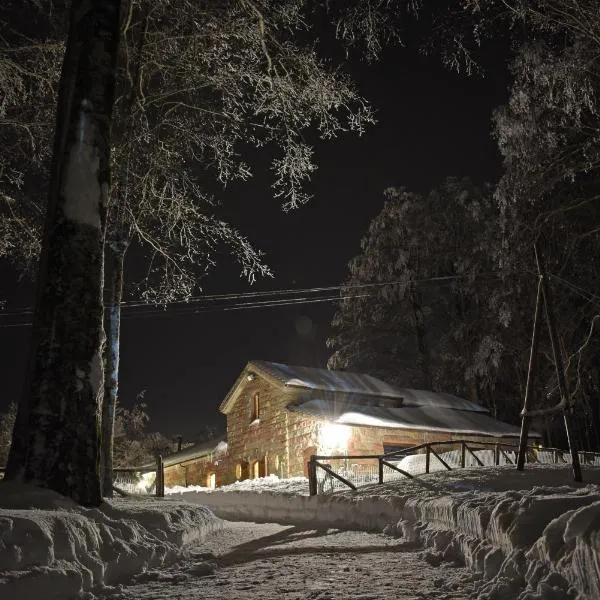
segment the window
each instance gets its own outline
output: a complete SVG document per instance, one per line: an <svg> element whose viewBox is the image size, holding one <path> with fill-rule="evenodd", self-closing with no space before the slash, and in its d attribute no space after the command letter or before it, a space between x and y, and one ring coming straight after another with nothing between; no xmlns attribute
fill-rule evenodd
<svg viewBox="0 0 600 600"><path fill-rule="evenodd" d="M213 489L216 487L216 475L213 471L213 473L208 473L207 476L206 487Z"/></svg>
<svg viewBox="0 0 600 600"><path fill-rule="evenodd" d="M240 480L240 481L244 480L249 479L251 474L250 469L250 462L244 461L236 466L236 479Z"/></svg>
<svg viewBox="0 0 600 600"><path fill-rule="evenodd" d="M401 452L401 451L414 446L417 445L417 441L412 442L390 438L384 438L383 443L383 448L384 454L395 452Z"/></svg>
<svg viewBox="0 0 600 600"><path fill-rule="evenodd" d="M258 421L260 417L260 397L257 391L252 397L250 422Z"/></svg>

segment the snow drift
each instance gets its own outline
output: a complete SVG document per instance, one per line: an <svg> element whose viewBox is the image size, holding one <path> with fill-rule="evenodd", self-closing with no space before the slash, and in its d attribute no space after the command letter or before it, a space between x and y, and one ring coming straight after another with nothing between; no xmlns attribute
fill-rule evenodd
<svg viewBox="0 0 600 600"><path fill-rule="evenodd" d="M126 577L173 561L185 553L187 545L202 538L208 533L221 527L221 521L207 508L178 501L152 499L117 499L103 503L99 509L86 509L51 491L33 487L2 483L0 489L0 595L3 600L20 600L39 597L45 599L74 598L94 588L112 585Z"/></svg>

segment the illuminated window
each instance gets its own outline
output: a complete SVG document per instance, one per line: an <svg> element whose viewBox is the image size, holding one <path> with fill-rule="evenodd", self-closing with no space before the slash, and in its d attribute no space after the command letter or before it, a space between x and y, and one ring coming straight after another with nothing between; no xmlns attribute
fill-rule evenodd
<svg viewBox="0 0 600 600"><path fill-rule="evenodd" d="M235 468L235 474L236 480L241 480L242 478L242 465L238 463Z"/></svg>
<svg viewBox="0 0 600 600"><path fill-rule="evenodd" d="M255 461L252 465L252 478L256 479L260 477L261 476L260 469L260 461Z"/></svg>
<svg viewBox="0 0 600 600"><path fill-rule="evenodd" d="M258 420L260 416L260 397L258 391L252 396L251 412L251 416L250 421L252 422Z"/></svg>

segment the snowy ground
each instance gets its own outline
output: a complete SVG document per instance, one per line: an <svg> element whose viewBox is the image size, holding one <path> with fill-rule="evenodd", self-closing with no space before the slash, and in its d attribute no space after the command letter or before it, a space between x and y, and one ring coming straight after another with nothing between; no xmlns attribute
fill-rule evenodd
<svg viewBox="0 0 600 600"><path fill-rule="evenodd" d="M241 483L216 490L172 490L168 499L116 500L97 509L83 509L50 492L0 485L0 598L4 600L53 599L68 600L95 595L106 599L191 598L287 600L382 599L574 600L600 599L600 469L584 467L584 484L574 484L568 467L530 465L524 473L509 467L459 469L324 496L308 497L305 479L281 481L273 477ZM218 517L231 521L224 530Z"/></svg>
<svg viewBox="0 0 600 600"><path fill-rule="evenodd" d="M482 600L560 600L576 597L597 600L600 596L600 468L583 468L585 484L574 484L569 467L529 465L525 472L517 472L512 466L462 469L428 475L326 496L308 497L291 493L288 482L282 482L280 490L275 478L253 482L251 490L244 490L245 483L209 492L200 489L172 495L207 505L221 518L263 522L272 521L306 527L335 527L379 531L430 547L431 560L461 562L487 581L479 595Z"/></svg>
<svg viewBox="0 0 600 600"><path fill-rule="evenodd" d="M477 590L479 582L467 569L448 563L438 564L412 544L380 534L330 529L314 530L285 525L226 522L224 532L208 537L191 557L166 570L150 571L138 577L132 584L106 591L100 598L115 600L161 600L168 597L186 600L214 599L251 600L332 600L340 598L347 600L464 600Z"/></svg>

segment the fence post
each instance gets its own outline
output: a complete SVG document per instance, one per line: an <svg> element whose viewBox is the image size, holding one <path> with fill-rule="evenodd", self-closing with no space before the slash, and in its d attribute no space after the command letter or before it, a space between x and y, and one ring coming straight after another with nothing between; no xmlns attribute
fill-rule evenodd
<svg viewBox="0 0 600 600"><path fill-rule="evenodd" d="M461 466L463 469L466 465L466 446L465 441L461 442Z"/></svg>
<svg viewBox="0 0 600 600"><path fill-rule="evenodd" d="M164 468L163 459L162 455L158 454L156 461L156 497L164 497Z"/></svg>
<svg viewBox="0 0 600 600"><path fill-rule="evenodd" d="M383 458L381 456L378 458L379 480L379 484L383 484L384 480L383 462Z"/></svg>
<svg viewBox="0 0 600 600"><path fill-rule="evenodd" d="M316 464L316 460L315 455L312 455L308 463L309 488L309 496L315 496L318 492L317 487Z"/></svg>
<svg viewBox="0 0 600 600"><path fill-rule="evenodd" d="M500 447L498 443L496 443L494 447L494 462L497 467L500 463Z"/></svg>
<svg viewBox="0 0 600 600"><path fill-rule="evenodd" d="M426 447L426 458L425 469L425 473L428 474L430 469L430 447L428 444Z"/></svg>

